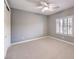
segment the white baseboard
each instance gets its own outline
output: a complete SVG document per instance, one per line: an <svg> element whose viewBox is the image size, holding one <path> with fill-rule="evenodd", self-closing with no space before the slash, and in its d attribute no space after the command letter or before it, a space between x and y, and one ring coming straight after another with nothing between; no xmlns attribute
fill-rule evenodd
<svg viewBox="0 0 79 59"><path fill-rule="evenodd" d="M45 36L43 37L42 37L31 39L19 42L13 43L10 45L15 45L23 43L32 41L41 39L45 38L49 38L53 39L53 38L62 42L64 42L68 44L74 45L74 43L63 40L60 39L55 37L49 36Z"/></svg>
<svg viewBox="0 0 79 59"><path fill-rule="evenodd" d="M10 45L15 45L23 43L32 41L37 40L48 37L49 36L42 36L44 37L33 38L33 39L26 40L19 42L13 43Z"/></svg>
<svg viewBox="0 0 79 59"><path fill-rule="evenodd" d="M52 39L53 39L53 38L59 41L64 42L71 45L74 45L74 43L66 41L67 40L62 40L58 38L50 36L47 36Z"/></svg>

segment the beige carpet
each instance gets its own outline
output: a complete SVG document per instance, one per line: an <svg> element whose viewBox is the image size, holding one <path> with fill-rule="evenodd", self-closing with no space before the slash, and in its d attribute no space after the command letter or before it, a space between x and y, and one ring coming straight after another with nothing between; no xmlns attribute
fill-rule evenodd
<svg viewBox="0 0 79 59"><path fill-rule="evenodd" d="M74 46L72 45L70 45L66 43L58 41L54 39L46 38L42 39L41 39L33 41L26 43L19 44L14 46L11 46L8 50L8 51L7 55L5 59L74 59Z"/></svg>

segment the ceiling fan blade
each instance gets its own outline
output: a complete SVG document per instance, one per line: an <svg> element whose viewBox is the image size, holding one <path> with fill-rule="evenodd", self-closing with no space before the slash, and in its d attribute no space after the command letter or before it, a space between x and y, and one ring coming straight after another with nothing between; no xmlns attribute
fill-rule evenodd
<svg viewBox="0 0 79 59"><path fill-rule="evenodd" d="M36 8L43 8L43 6L39 6Z"/></svg>
<svg viewBox="0 0 79 59"><path fill-rule="evenodd" d="M53 7L54 8L55 7L57 8L60 7L55 4L49 4L49 7Z"/></svg>
<svg viewBox="0 0 79 59"><path fill-rule="evenodd" d="M47 6L49 5L45 2L41 1L40 4L46 6Z"/></svg>
<svg viewBox="0 0 79 59"><path fill-rule="evenodd" d="M53 11L57 9L54 8L49 8L49 11Z"/></svg>

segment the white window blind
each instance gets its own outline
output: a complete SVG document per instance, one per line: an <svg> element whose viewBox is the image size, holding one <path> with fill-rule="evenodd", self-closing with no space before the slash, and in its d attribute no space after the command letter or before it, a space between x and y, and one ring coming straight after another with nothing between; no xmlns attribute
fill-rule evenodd
<svg viewBox="0 0 79 59"><path fill-rule="evenodd" d="M64 18L56 19L56 32L57 34L61 34L64 35L62 34L67 35L72 35L72 17L68 17Z"/></svg>

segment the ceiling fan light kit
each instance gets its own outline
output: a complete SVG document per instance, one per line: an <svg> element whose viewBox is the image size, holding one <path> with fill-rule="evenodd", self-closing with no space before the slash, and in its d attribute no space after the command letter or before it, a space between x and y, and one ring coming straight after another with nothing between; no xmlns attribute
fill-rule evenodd
<svg viewBox="0 0 79 59"><path fill-rule="evenodd" d="M41 11L43 12L49 10L49 8L48 7L44 7Z"/></svg>

